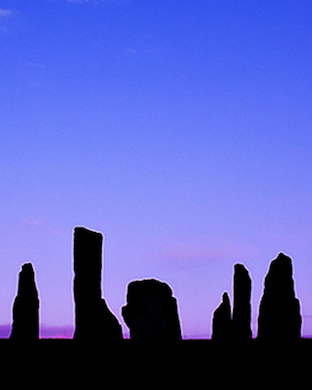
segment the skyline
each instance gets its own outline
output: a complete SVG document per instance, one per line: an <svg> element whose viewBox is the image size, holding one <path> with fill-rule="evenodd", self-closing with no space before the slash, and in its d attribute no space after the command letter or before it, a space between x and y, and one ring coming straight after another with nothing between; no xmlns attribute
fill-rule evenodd
<svg viewBox="0 0 312 390"><path fill-rule="evenodd" d="M296 295L301 303L304 336L312 336L312 263L311 259L312 159L311 103L312 53L311 40L312 4L304 0L250 2L246 0L146 1L140 0L42 0L31 2L4 0L0 7L0 106L1 142L0 165L0 326L11 323L11 307L16 291L18 273L22 264L30 262L34 264L41 305L41 323L53 327L74 324L72 286L73 275L72 238L74 226L84 226L104 234L102 293L126 332L120 309L124 304L127 284L135 279L154 278L165 281L171 286L178 303L184 337L210 338L211 334L211 316L226 290L232 299L233 266L237 263L245 264L252 279L252 329L255 336L257 312L269 263L282 251L293 260Z"/></svg>
<svg viewBox="0 0 312 390"><path fill-rule="evenodd" d="M39 305L39 337L44 339L46 335L47 338L73 338L75 330L75 324L62 326L50 326L41 323L40 318L40 309L41 303ZM11 324L8 324L0 326L0 337L8 338L11 331ZM146 280L157 280L159 279L144 278L130 281L126 289L128 289L130 283ZM257 337L254 331L259 328L256 325L256 329L253 329L252 323L252 319L250 323L251 329L251 333L253 334L253 338ZM283 257L279 257L284 254L280 252L277 258L272 260L269 265L268 270L272 268L272 262L278 258L283 259ZM234 278L232 282L232 294L228 291L224 291L222 295L226 292L226 295L230 294L230 297L234 295L233 291L234 285ZM244 264L240 263L234 264L234 270L239 264L246 271L249 279L248 269L244 268ZM123 332L123 338L129 338L129 329ZM230 300L230 305L234 305L234 299ZM178 314L180 322L182 322L182 319L180 315L178 309ZM88 231L99 233L102 235L102 233L94 230L90 230ZM214 314L217 308L216 307L214 311L211 315L212 319ZM195 337L184 337L184 339L193 338L197 338ZM35 278L35 284L38 289L36 281L36 276ZM268 274L266 274L264 280L265 281ZM40 302L40 290L39 292L39 302ZM300 306L300 313L302 312L302 308ZM102 297L105 301L105 297L101 294ZM252 292L252 282L251 284L251 294ZM178 297L173 297L176 298L178 304ZM73 302L73 307L75 306L75 302ZM213 326L211 321L211 330ZM78 228L75 226L74 231ZM287 260L291 260L286 257L285 258ZM25 263L20 268L24 267ZM301 333L302 331L302 324L301 327ZM292 263L290 267L293 267ZM103 274L102 270L100 274ZM263 300L263 294L261 298ZM121 309L126 306L124 306L119 309ZM107 303L109 308L108 301ZM115 313L112 314L115 316ZM263 286L265 285L263 282ZM160 281L163 282L167 281ZM103 264L103 258L102 261ZM20 272L19 275L20 278Z"/></svg>

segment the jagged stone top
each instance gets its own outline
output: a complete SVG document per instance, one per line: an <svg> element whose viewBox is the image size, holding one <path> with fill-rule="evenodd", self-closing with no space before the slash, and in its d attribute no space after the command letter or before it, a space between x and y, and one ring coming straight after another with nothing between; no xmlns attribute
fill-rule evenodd
<svg viewBox="0 0 312 390"><path fill-rule="evenodd" d="M129 305L133 302L137 302L136 303L142 299L147 295L157 294L157 297L165 300L172 298L172 291L168 284L155 279L145 279L141 280L136 280L129 283L128 287L127 296L127 301Z"/></svg>
<svg viewBox="0 0 312 390"><path fill-rule="evenodd" d="M271 297L274 296L284 295L289 296L290 294L293 298L295 296L294 289L294 282L292 277L293 271L291 258L287 256L283 253L279 253L276 259L273 260L270 264L269 270L265 278L264 284L265 288L265 293L270 293Z"/></svg>
<svg viewBox="0 0 312 390"><path fill-rule="evenodd" d="M27 296L32 295L38 298L38 294L35 282L35 274L34 272L32 263L26 263L22 265L22 268L19 275L18 294L18 295Z"/></svg>
<svg viewBox="0 0 312 390"><path fill-rule="evenodd" d="M238 296L239 298L244 297L244 300L248 300L250 299L251 291L251 279L248 271L243 264L238 263L234 265L234 283L233 287L234 293L234 301Z"/></svg>
<svg viewBox="0 0 312 390"><path fill-rule="evenodd" d="M270 265L269 273L274 274L274 275L278 273L281 276L287 276L292 277L293 270L292 267L292 262L291 258L287 256L283 253L282 252L278 254L277 258L272 261Z"/></svg>
<svg viewBox="0 0 312 390"><path fill-rule="evenodd" d="M222 295L222 303L230 307L230 303L229 296L227 292L224 292Z"/></svg>
<svg viewBox="0 0 312 390"><path fill-rule="evenodd" d="M248 271L243 264L240 263L236 263L234 266L234 270L237 274L238 273L245 275L249 277L249 275Z"/></svg>

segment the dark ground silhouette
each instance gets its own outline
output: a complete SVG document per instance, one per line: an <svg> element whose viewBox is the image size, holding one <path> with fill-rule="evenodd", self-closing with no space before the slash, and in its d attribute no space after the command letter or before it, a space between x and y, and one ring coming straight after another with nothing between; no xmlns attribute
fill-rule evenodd
<svg viewBox="0 0 312 390"><path fill-rule="evenodd" d="M132 385L136 388L184 388L190 386L194 388L230 388L234 386L279 389L287 385L287 388L304 388L310 381L310 368L312 364L312 340L300 339L296 345L287 346L287 342L279 348L263 347L254 340L246 347L224 346L222 347L210 340L183 340L178 347L158 350L144 350L134 347L130 340L123 340L116 350L90 351L80 347L74 340L55 340L41 339L34 348L19 348L11 344L11 340L3 339L0 342L0 363L2 384L6 379L14 387L38 384L41 388L47 385L62 388L86 385L90 388L113 386L120 388L128 388Z"/></svg>

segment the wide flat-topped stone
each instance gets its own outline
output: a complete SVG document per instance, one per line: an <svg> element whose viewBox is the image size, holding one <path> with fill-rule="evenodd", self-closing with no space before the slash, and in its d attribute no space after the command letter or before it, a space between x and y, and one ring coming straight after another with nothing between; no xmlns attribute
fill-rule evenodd
<svg viewBox="0 0 312 390"><path fill-rule="evenodd" d="M122 308L122 315L126 323L130 330L130 336L131 340L140 345L148 345L165 346L175 344L181 340L181 331L176 299L172 295L172 290L166 283L153 279L146 279L131 282L128 286L127 295L127 305Z"/></svg>

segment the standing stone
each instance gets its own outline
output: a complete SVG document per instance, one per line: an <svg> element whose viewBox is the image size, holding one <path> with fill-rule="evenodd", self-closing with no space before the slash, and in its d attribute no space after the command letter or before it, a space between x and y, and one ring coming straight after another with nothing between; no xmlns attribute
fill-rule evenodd
<svg viewBox="0 0 312 390"><path fill-rule="evenodd" d="M260 304L258 322L258 339L271 342L274 341L293 341L298 340L301 336L301 324L300 305L299 300L295 297L294 286L294 281L292 277L292 262L290 258L281 252L276 259L271 262L269 269L264 282L264 292Z"/></svg>
<svg viewBox="0 0 312 390"><path fill-rule="evenodd" d="M117 344L122 338L122 333L121 326L115 317L109 309L105 301L101 296L102 249L103 237L101 233L89 230L82 227L76 227L74 231L74 270L75 274L74 283L75 315L75 328L74 339L84 343L90 342L107 346Z"/></svg>
<svg viewBox="0 0 312 390"><path fill-rule="evenodd" d="M39 304L38 293L35 282L35 276L32 264L31 263L27 263L23 265L19 274L18 291L13 306L13 319L12 330L9 339L20 342L33 342L39 340Z"/></svg>
<svg viewBox="0 0 312 390"><path fill-rule="evenodd" d="M230 303L229 297L227 293L228 292L224 292L222 296L222 302L213 313L212 330L212 340L223 343L227 343L231 340L232 336L231 308Z"/></svg>
<svg viewBox="0 0 312 390"><path fill-rule="evenodd" d="M137 344L143 346L167 346L174 345L182 340L176 300L172 295L172 290L166 283L153 279L146 280L134 281L128 285L127 298L127 305L122 307L122 315L126 323L130 330L130 338Z"/></svg>
<svg viewBox="0 0 312 390"><path fill-rule="evenodd" d="M249 275L248 270L241 264L235 264L234 269L233 296L234 294L233 305L233 334L234 340L239 341L247 341L252 339L251 324L251 306L250 302L251 296L251 279Z"/></svg>

